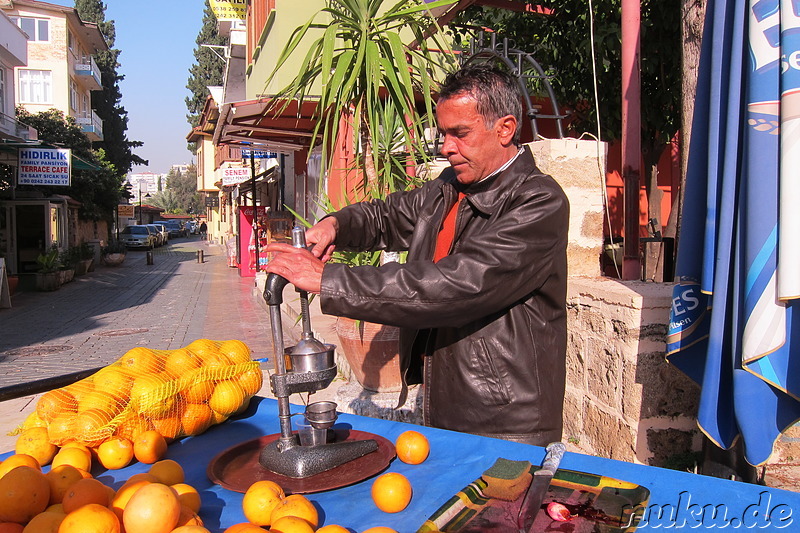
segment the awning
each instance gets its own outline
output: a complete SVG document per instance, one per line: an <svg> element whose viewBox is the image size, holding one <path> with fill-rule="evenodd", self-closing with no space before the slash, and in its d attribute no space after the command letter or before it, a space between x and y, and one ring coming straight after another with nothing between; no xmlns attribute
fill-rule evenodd
<svg viewBox="0 0 800 533"><path fill-rule="evenodd" d="M297 151L309 148L311 144L313 131L316 124L314 113L318 104L314 101L306 101L300 107L296 101L290 101L283 110L284 101L273 99L261 99L229 103L222 106L218 123L213 136L213 143L246 146L251 145L278 152Z"/></svg>

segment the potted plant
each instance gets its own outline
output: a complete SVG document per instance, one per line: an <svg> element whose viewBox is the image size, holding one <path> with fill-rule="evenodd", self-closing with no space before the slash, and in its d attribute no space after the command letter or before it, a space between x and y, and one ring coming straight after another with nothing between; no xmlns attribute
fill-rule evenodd
<svg viewBox="0 0 800 533"><path fill-rule="evenodd" d="M321 141L323 175L328 171L336 146L343 146L354 156L345 172L346 192L333 202L327 191L320 191L319 202L325 212L347 203L384 197L394 191L416 187L420 182L419 175L407 169L426 164L431 160L426 144L426 128L433 123L433 70L447 71L456 64L450 54L435 54L426 46L429 39L440 51L450 48L425 35L434 22L429 10L452 4L455 0L442 0L425 3L389 2L382 0L328 0L322 12L328 18L323 22L311 21L296 29L277 61L275 70L268 80L268 85L311 30L323 32L311 45L303 61L298 61L298 74L273 99L287 107L291 101L316 97L318 118L313 138ZM379 391L400 390L397 328L339 317L337 324L340 346L354 374L364 388ZM349 264L380 266L381 252L352 253L336 253L332 260ZM408 38L413 38L416 46L404 46L400 31Z"/></svg>
<svg viewBox="0 0 800 533"><path fill-rule="evenodd" d="M123 263L125 259L127 249L124 244L116 240L111 240L109 244L101 248L101 252L104 264L108 266L117 266Z"/></svg>
<svg viewBox="0 0 800 533"><path fill-rule="evenodd" d="M58 248L54 245L47 254L39 254L37 258L37 264L39 268L36 274L36 284L37 290L44 291L52 291L57 290L60 286L60 278L59 273L61 264L60 264Z"/></svg>

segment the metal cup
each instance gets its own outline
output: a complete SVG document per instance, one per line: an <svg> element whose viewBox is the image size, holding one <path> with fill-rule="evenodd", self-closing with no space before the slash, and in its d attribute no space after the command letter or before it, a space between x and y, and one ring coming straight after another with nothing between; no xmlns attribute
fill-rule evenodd
<svg viewBox="0 0 800 533"><path fill-rule="evenodd" d="M314 428L322 429L326 429L333 426L338 416L336 411L337 403L330 401L318 401L307 405L305 413L306 418Z"/></svg>
<svg viewBox="0 0 800 533"><path fill-rule="evenodd" d="M323 428L322 429L313 427L313 424L304 417L297 417L295 420L295 426L297 430L301 446L314 446L324 444L327 442L327 429Z"/></svg>

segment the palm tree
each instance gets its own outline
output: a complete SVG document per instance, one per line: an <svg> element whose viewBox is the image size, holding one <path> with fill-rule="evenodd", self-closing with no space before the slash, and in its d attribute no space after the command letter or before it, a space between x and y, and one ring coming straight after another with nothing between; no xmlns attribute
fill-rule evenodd
<svg viewBox="0 0 800 533"><path fill-rule="evenodd" d="M427 161L425 127L433 123L434 73L448 71L457 63L435 37L427 37L427 31L435 22L429 10L452 4L456 0L441 0L430 2L402 0L387 8L387 0L326 0L326 6L304 25L296 29L279 57L268 84L312 30L322 30L323 34L312 43L294 78L276 97L285 101L318 99L318 120L313 137L321 142L323 173L327 171L336 143L345 143L356 156L352 166L360 177L355 188L360 199L381 198L390 192L412 186L416 183L413 173L407 171L409 165ZM412 48L403 44L401 33L420 44ZM315 21L321 13L327 14L331 22L323 24ZM318 85L320 95L312 94ZM351 130L349 138L341 137ZM323 192L323 201L328 200Z"/></svg>

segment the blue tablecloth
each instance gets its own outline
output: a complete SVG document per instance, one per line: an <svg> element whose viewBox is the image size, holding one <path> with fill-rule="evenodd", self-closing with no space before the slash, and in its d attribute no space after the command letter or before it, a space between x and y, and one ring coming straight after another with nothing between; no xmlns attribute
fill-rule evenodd
<svg viewBox="0 0 800 533"><path fill-rule="evenodd" d="M392 527L400 533L413 532L449 498L477 478L500 457L512 460L526 460L539 465L544 455L543 448L402 423L340 413L338 422L359 430L383 436L393 442L403 431L414 429L426 435L430 443L430 457L421 465L408 465L395 458L386 471L403 473L413 486L413 500L403 512L388 514L378 510L372 502L370 491L374 477L346 487L307 495L320 511L320 525L336 523L357 532L378 525ZM650 499L638 532L673 528L714 528L775 530L800 531L800 494L766 487L567 452L561 464L562 468L607 476L644 486L650 490ZM279 432L276 401L255 397L246 412L196 437L184 439L170 445L166 457L178 461L185 469L187 482L199 490L202 500L201 517L211 532L220 532L231 525L245 520L241 507L242 495L213 484L206 475L207 464L220 452L244 441ZM132 474L146 471L150 465L135 463L124 469L112 471L94 470L95 477L116 488ZM302 407L293 406L293 412L301 411Z"/></svg>

